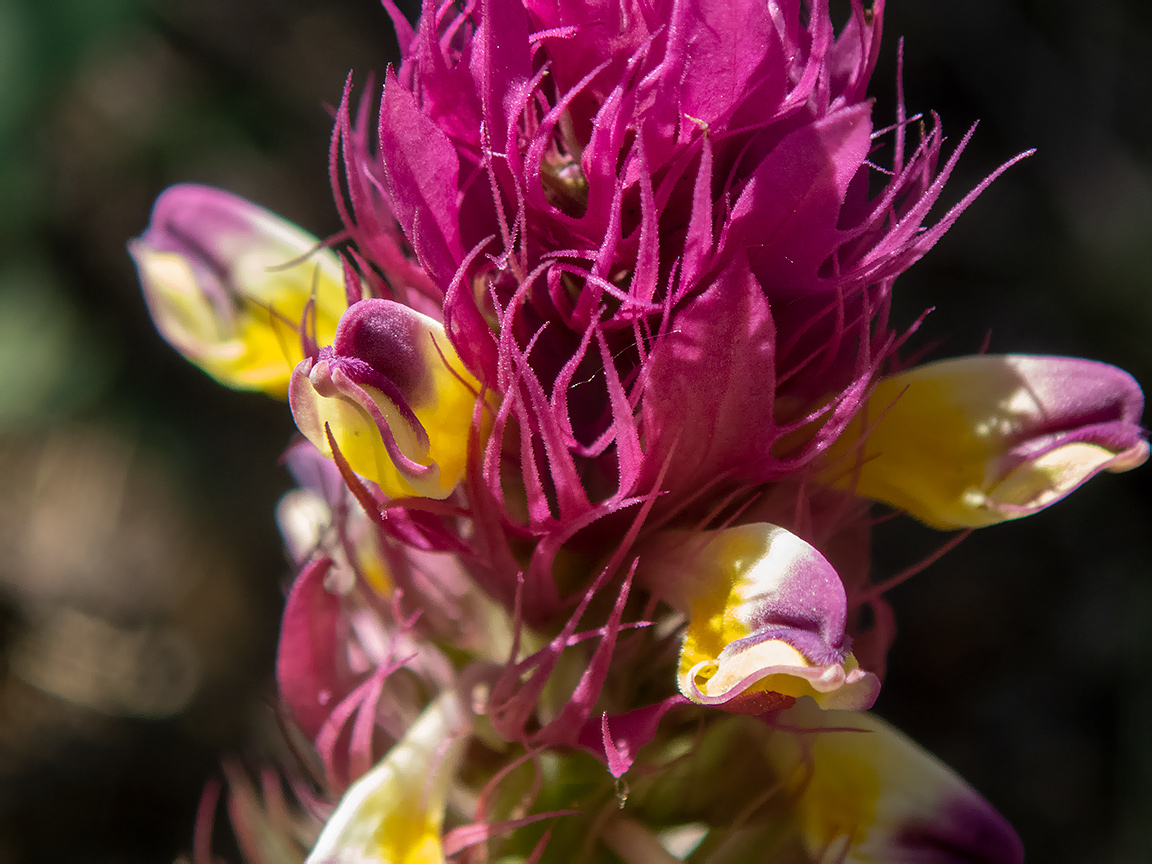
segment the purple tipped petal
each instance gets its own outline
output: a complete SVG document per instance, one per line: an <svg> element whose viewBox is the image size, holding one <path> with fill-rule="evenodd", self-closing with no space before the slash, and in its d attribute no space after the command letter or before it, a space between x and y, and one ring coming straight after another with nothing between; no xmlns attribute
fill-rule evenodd
<svg viewBox="0 0 1152 864"><path fill-rule="evenodd" d="M768 692L787 697L811 695L824 707L870 707L880 689L877 677L858 668L845 631L846 599L842 582L827 560L814 548L786 530L763 522L698 535L665 537L644 559L640 577L655 591L689 616L678 666L681 692L694 702L761 714L765 704L760 694Z"/></svg>
<svg viewBox="0 0 1152 864"><path fill-rule="evenodd" d="M318 358L303 361L292 374L289 395L293 415L302 433L324 454L332 457L332 441L354 471L374 481L390 497L418 496L445 499L463 478L479 389L437 322L391 300L368 299L352 305L341 319L332 346L320 351ZM482 412L479 434L486 435L487 413Z"/></svg>
<svg viewBox="0 0 1152 864"><path fill-rule="evenodd" d="M1028 515L1055 503L1101 470L1124 471L1143 463L1149 448L1140 422L1144 395L1129 374L1107 364L1074 358L987 355L931 363L881 381L870 396L865 411L830 454L835 463L824 475L836 483L902 508L931 525L944 528L976 527Z"/></svg>
<svg viewBox="0 0 1152 864"><path fill-rule="evenodd" d="M421 320L409 314L397 304L382 300L368 300L352 306L342 320L332 344L332 357L348 364L349 370L358 369L353 375L362 384L368 384L387 391L398 401L417 401L428 386L428 371L422 363L421 340L426 333Z"/></svg>
<svg viewBox="0 0 1152 864"><path fill-rule="evenodd" d="M805 699L773 720L779 728L769 740L769 753L789 792L808 852L815 860L861 864L1022 864L1023 854L1020 841L1008 822L952 771L879 719L863 712L820 711Z"/></svg>
<svg viewBox="0 0 1152 864"><path fill-rule="evenodd" d="M147 231L129 244L153 320L161 334L182 354L225 385L241 389L259 390L284 398L291 370L303 356L302 341L328 343L346 303L343 268L337 256L312 236L254 204L222 190L194 185L180 185L169 188L157 199Z"/></svg>

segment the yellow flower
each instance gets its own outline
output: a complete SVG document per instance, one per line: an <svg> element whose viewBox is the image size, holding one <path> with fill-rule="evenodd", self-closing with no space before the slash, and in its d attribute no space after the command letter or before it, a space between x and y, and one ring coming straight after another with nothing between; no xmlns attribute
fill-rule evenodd
<svg viewBox="0 0 1152 864"><path fill-rule="evenodd" d="M306 864L439 864L445 860L440 838L448 789L464 754L471 722L456 693L446 693L430 704L385 758L347 790L307 858Z"/></svg>
<svg viewBox="0 0 1152 864"><path fill-rule="evenodd" d="M330 349L322 349L316 359L305 359L293 373L290 388L290 405L299 430L325 455L332 457L329 431L340 453L354 471L378 484L388 497L414 496L445 499L463 478L476 405L481 387L463 364L439 323L401 304L386 300L370 299L353 304L342 318ZM492 415L485 409L480 416L480 436L486 436Z"/></svg>
<svg viewBox="0 0 1152 864"><path fill-rule="evenodd" d="M777 717L778 730L768 738L768 754L792 800L802 839L813 861L835 861L844 864L890 864L895 861L946 860L1017 864L1023 860L1022 845L1009 824L954 772L879 719L866 713L851 711L821 711L805 699Z"/></svg>
<svg viewBox="0 0 1152 864"><path fill-rule="evenodd" d="M859 416L829 451L830 463L823 476L824 480L902 509L929 525L943 529L974 528L1028 515L1055 503L1099 471L1125 471L1140 465L1149 453L1140 423L1143 395L1130 375L1107 364L1074 358L982 355L927 364L879 381Z"/></svg>
<svg viewBox="0 0 1152 864"><path fill-rule="evenodd" d="M845 632L846 596L838 574L818 550L783 528L766 523L755 523L712 532L667 535L643 560L641 574L650 587L687 615L688 621L682 645L678 674L680 692L692 701L743 713L759 713L784 701L780 697L812 696L822 706L832 708L869 708L880 689L877 676L859 669Z"/></svg>
<svg viewBox="0 0 1152 864"><path fill-rule="evenodd" d="M322 344L330 342L346 302L343 269L338 256L312 236L266 210L220 189L180 184L165 191L156 202L147 231L129 244L152 317L161 335L192 362L225 385L238 389L259 390L284 399L292 370L303 357L300 327ZM306 305L312 300L314 320L304 322Z"/></svg>

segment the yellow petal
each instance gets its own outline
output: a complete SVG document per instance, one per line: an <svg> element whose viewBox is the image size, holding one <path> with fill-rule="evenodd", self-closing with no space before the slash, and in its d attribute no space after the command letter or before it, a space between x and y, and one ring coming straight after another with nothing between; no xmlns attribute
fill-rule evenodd
<svg viewBox="0 0 1152 864"><path fill-rule="evenodd" d="M827 707L867 707L873 703L880 685L876 676L859 669L856 660L847 649L845 591L837 573L819 551L786 529L766 523L754 523L712 532L668 535L641 557L640 579L688 616L679 662L678 681L681 692L690 700L738 712L761 713L788 697L811 696Z"/></svg>
<svg viewBox="0 0 1152 864"><path fill-rule="evenodd" d="M433 702L380 763L349 787L326 825L305 864L440 864L444 861L441 834L448 790L466 749L470 720L456 693L446 693Z"/></svg>
<svg viewBox="0 0 1152 864"><path fill-rule="evenodd" d="M331 352L315 362L306 359L294 372L290 385L290 405L299 430L326 456L333 456L326 429L330 429L340 453L354 471L378 484L389 498L412 496L440 499L448 497L463 478L467 466L468 446L480 385L457 355L440 323L403 305L385 300L363 300L350 307L340 321ZM491 426L491 410L481 412L479 435L483 440Z"/></svg>
<svg viewBox="0 0 1152 864"><path fill-rule="evenodd" d="M777 718L778 729L768 740L769 755L791 797L804 843L813 861L847 864L891 864L895 862L950 860L987 864L1019 864L1023 857L1020 843L1010 825L950 769L873 715L850 711L820 711L804 699Z"/></svg>
<svg viewBox="0 0 1152 864"><path fill-rule="evenodd" d="M162 336L186 357L222 383L238 389L261 390L283 399L291 371L302 358L300 330L307 302L314 300L314 335L321 345L331 341L340 315L346 305L343 270L338 257L313 236L248 201L217 189L187 185L171 187L156 202L149 229L129 245L153 320Z"/></svg>
<svg viewBox="0 0 1152 864"><path fill-rule="evenodd" d="M824 481L900 508L931 526L947 529L980 527L1034 513L1064 497L1099 470L1123 471L1142 463L1149 450L1139 423L1144 401L1140 389L1127 373L1105 364L1071 358L985 355L931 363L879 381L864 408L827 454L828 466L821 475Z"/></svg>

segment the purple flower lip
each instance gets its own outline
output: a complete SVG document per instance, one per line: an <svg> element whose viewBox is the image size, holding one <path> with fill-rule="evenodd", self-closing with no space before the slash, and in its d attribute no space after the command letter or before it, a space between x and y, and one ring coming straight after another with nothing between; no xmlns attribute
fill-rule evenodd
<svg viewBox="0 0 1152 864"><path fill-rule="evenodd" d="M839 665L843 663L851 650L851 638L846 634L839 634L839 644L830 644L825 637L811 629L814 623L818 626L824 622L810 622L805 626L789 626L785 624L778 624L767 626L755 634L729 643L718 656L718 661L723 662L758 644L768 641L778 641L786 643L796 649L808 661L814 665L821 666Z"/></svg>
<svg viewBox="0 0 1152 864"><path fill-rule="evenodd" d="M769 523L750 523L711 532L673 532L654 540L641 556L639 577L653 591L687 616L679 664L679 684L682 694L694 702L740 712L749 705L759 713L763 691L790 698L809 695L826 707L866 708L875 700L880 682L875 675L858 668L846 630L847 606L845 589L836 571L819 551L791 532Z"/></svg>
<svg viewBox="0 0 1152 864"><path fill-rule="evenodd" d="M354 310L341 322L328 355L341 359L345 372L361 382L386 390L395 390L397 394L414 401L422 395L418 389L425 384L426 370L419 352L421 332L417 321L393 314L386 301L367 300L355 305Z"/></svg>
<svg viewBox="0 0 1152 864"><path fill-rule="evenodd" d="M461 362L439 322L395 301L373 298L353 303L341 318L332 343L301 362L292 373L288 398L299 429L323 454L341 459L350 470L372 481L390 498L420 497L442 499L449 496L464 475L471 435L484 436L490 423L486 402L477 415L481 389Z"/></svg>
<svg viewBox="0 0 1152 864"><path fill-rule="evenodd" d="M318 397L329 399L342 399L357 406L370 417L390 460L405 474L413 478L429 477L435 470L435 466L423 463L409 456L397 442L393 422L389 421L371 390L379 391L406 426L418 447L426 450L429 442L427 431L393 382L374 368L358 358L337 356L331 353L315 362L305 360L298 370L304 374ZM306 396L296 399L296 404L304 407ZM302 387L296 387L296 393L304 393Z"/></svg>

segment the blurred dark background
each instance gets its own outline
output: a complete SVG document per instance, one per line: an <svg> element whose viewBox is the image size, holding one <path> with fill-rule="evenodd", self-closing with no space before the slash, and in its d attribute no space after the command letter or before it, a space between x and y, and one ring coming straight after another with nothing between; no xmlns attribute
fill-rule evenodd
<svg viewBox="0 0 1152 864"><path fill-rule="evenodd" d="M154 196L174 181L208 182L246 195L323 236L338 229L327 180L328 111L351 68L360 84L395 57L387 15L373 0L0 0L0 725L0 862L168 862L189 849L197 800L224 753L257 760L273 731L271 671L284 568L271 508L290 483L277 458L293 427L283 404L222 389L168 349L150 327L124 243L144 228ZM992 350L1084 355L1116 363L1152 385L1152 71L1152 7L1139 0L932 3L892 0L887 11L884 56L873 82L879 126L892 119L897 39L905 36L905 92L910 111L938 110L953 144L977 119L981 123L945 196L950 204L1001 162L1028 147L1039 151L998 181L899 286L903 321L934 305L923 332L940 340L939 356L977 351L990 331ZM931 569L892 593L900 628L879 710L956 768L1017 824L1033 862L1142 862L1152 860L1152 534L1152 469L1094 481L1068 501L1032 519L979 532ZM876 575L892 575L940 542L941 536L893 522L876 533Z"/></svg>

